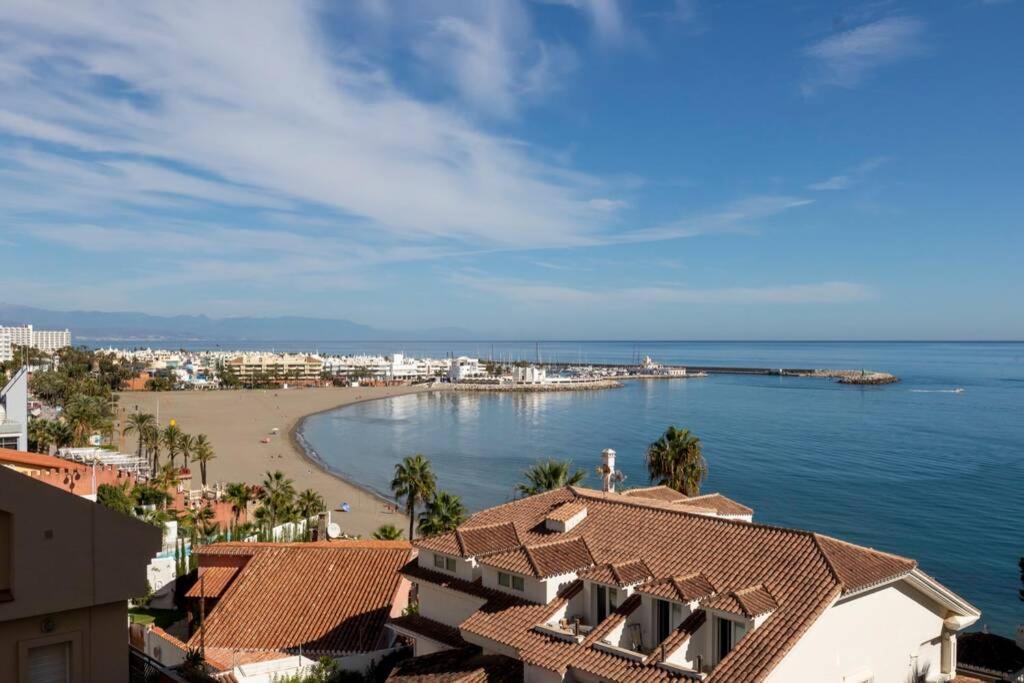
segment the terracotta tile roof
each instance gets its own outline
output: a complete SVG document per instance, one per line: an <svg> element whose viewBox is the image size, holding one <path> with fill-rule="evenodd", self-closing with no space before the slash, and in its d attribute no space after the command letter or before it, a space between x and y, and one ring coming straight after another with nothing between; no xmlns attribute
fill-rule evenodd
<svg viewBox="0 0 1024 683"><path fill-rule="evenodd" d="M417 614L406 614L392 619L390 623L395 626L424 636L429 639L443 644L453 648L461 648L467 646L458 629Z"/></svg>
<svg viewBox="0 0 1024 683"><path fill-rule="evenodd" d="M814 534L822 552L834 571L838 579L843 585L843 592L848 593L884 583L892 579L906 574L916 568L917 562L913 560L867 548L819 534Z"/></svg>
<svg viewBox="0 0 1024 683"><path fill-rule="evenodd" d="M517 547L520 543L515 527L512 523L499 524L456 530L456 537L459 543L462 557L479 556L511 549Z"/></svg>
<svg viewBox="0 0 1024 683"><path fill-rule="evenodd" d="M660 579L643 584L637 587L637 591L661 598L683 602L687 602L695 600L701 600L715 593L715 589L707 577L700 573L688 574L690 575L677 576Z"/></svg>
<svg viewBox="0 0 1024 683"><path fill-rule="evenodd" d="M587 505L587 517L571 530L557 536L561 539L580 538L597 565L643 558L654 577L675 577L667 588L648 584L648 590L670 590L672 595L708 595L709 591L738 591L757 586L778 606L759 627L748 634L709 676L708 683L745 683L763 680L825 609L842 593L905 575L916 566L912 561L803 531L701 515L686 506L655 498L601 492L577 487L567 487L475 513L462 528L511 522L525 547L505 554L496 561L532 575L535 562L535 546L552 538L543 521L556 507L573 501ZM564 595L546 606L510 601L506 595L493 603L476 581L476 593L486 603L459 626L463 632L482 636L516 650L522 658L559 671L574 666L608 680L661 681L679 677L665 669L594 650L534 631L533 626L546 621L565 600ZM749 611L763 608L759 591L745 608ZM451 577L438 579L454 588ZM579 580L568 588L579 591ZM560 562L560 569L577 562ZM497 555L484 560L493 564Z"/></svg>
<svg viewBox="0 0 1024 683"><path fill-rule="evenodd" d="M208 566L199 568L199 579L186 593L187 598L219 598L241 569L237 567Z"/></svg>
<svg viewBox="0 0 1024 683"><path fill-rule="evenodd" d="M488 556L480 560L481 564L516 573L542 578L560 575L591 567L596 563L584 539L579 536L541 544L525 545L515 550Z"/></svg>
<svg viewBox="0 0 1024 683"><path fill-rule="evenodd" d="M523 679L523 666L520 661L501 655L484 655L478 647L471 646L462 649L439 652L407 660L398 664L386 681L392 683L521 683Z"/></svg>
<svg viewBox="0 0 1024 683"><path fill-rule="evenodd" d="M688 497L684 494L669 487L664 485L656 485L654 486L627 489L621 492L622 496L637 498L644 498L660 500L669 502L686 501Z"/></svg>
<svg viewBox="0 0 1024 683"><path fill-rule="evenodd" d="M739 503L719 493L712 493L704 495L691 497L676 502L675 504L683 508L709 509L720 515L729 516L747 516L753 514L753 509Z"/></svg>
<svg viewBox="0 0 1024 683"><path fill-rule="evenodd" d="M57 470L67 469L75 471L82 471L86 469L85 465L80 463L50 455L0 448L0 464L7 464L44 469Z"/></svg>
<svg viewBox="0 0 1024 683"><path fill-rule="evenodd" d="M650 569L642 559L613 563L607 563L579 573L579 578L599 583L621 587L635 584L652 579L653 575Z"/></svg>
<svg viewBox="0 0 1024 683"><path fill-rule="evenodd" d="M560 505L547 514L546 519L561 522L566 522L582 511L586 510L586 505L582 502L577 501Z"/></svg>
<svg viewBox="0 0 1024 683"><path fill-rule="evenodd" d="M773 611L778 608L778 604L767 589L762 584L754 587L720 593L703 603L704 607L742 615L751 618L760 616Z"/></svg>
<svg viewBox="0 0 1024 683"><path fill-rule="evenodd" d="M204 626L205 647L237 651L296 651L301 646L303 653L315 656L369 651L377 646L401 585L399 570L412 556L412 548L403 541L346 541L340 542L278 544L216 544L205 548L203 553L252 554L207 617ZM188 644L194 647L201 641L198 630Z"/></svg>

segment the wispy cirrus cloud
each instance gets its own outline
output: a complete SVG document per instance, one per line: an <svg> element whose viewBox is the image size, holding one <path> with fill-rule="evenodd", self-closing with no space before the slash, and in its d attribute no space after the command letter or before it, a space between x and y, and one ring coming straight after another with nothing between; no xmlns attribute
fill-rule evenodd
<svg viewBox="0 0 1024 683"><path fill-rule="evenodd" d="M456 284L515 302L543 307L563 305L594 306L611 309L628 306L676 304L768 305L811 304L836 304L863 301L876 297L876 292L868 286L854 282L830 281L808 284L707 288L698 288L683 286L657 286L589 289L558 284L519 280L488 278L473 274L457 273L451 277Z"/></svg>
<svg viewBox="0 0 1024 683"><path fill-rule="evenodd" d="M813 62L811 75L803 82L802 88L806 95L826 86L854 88L875 70L922 52L925 23L919 19L909 16L892 16L833 34L806 48L804 52Z"/></svg>
<svg viewBox="0 0 1024 683"><path fill-rule="evenodd" d="M807 189L818 191L834 191L847 189L858 183L868 174L889 161L888 157L874 157L842 173L808 185Z"/></svg>

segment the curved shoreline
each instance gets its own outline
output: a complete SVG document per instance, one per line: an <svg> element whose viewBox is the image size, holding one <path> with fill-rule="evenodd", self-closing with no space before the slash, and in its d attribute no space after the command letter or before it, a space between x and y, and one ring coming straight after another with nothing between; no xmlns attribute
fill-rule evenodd
<svg viewBox="0 0 1024 683"><path fill-rule="evenodd" d="M306 414L296 419L287 432L292 449L303 458L302 459L316 467L324 473L360 490L388 505L395 505L394 501L381 492L346 475L332 468L322 459L317 451L302 434L302 429L308 419L320 415L358 404L437 390L436 388L420 388L411 386L406 388L410 391L398 392L386 395L362 398Z"/></svg>

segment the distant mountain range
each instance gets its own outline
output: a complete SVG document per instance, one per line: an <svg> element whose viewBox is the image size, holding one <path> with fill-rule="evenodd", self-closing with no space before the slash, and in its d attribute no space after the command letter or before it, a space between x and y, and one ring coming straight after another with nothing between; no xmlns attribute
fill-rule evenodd
<svg viewBox="0 0 1024 683"><path fill-rule="evenodd" d="M136 312L55 311L19 305L0 303L0 325L16 325L31 324L40 329L70 329L75 342L96 340L152 341L167 340L266 341L347 341L382 340L461 340L473 338L469 331L456 327L442 327L418 330L388 330L375 328L346 320L294 316L213 318L203 315L159 316Z"/></svg>

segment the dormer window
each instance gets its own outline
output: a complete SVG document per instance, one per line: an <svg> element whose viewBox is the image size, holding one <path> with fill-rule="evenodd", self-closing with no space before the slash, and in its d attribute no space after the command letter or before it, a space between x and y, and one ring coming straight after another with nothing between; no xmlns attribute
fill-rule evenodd
<svg viewBox="0 0 1024 683"><path fill-rule="evenodd" d="M453 573L456 573L456 562L454 558L449 557L436 553L434 555L434 567L441 570Z"/></svg>
<svg viewBox="0 0 1024 683"><path fill-rule="evenodd" d="M683 622L683 605L677 602L660 599L655 600L655 601L655 618L656 642L663 642L671 633L676 628Z"/></svg>
<svg viewBox="0 0 1024 683"><path fill-rule="evenodd" d="M525 583L523 577L503 572L498 572L498 584L503 587L522 592L525 590Z"/></svg>
<svg viewBox="0 0 1024 683"><path fill-rule="evenodd" d="M714 635L715 639L714 650L716 654L717 661L724 659L728 654L743 637L747 631L747 623L732 620L727 618L717 617Z"/></svg>

